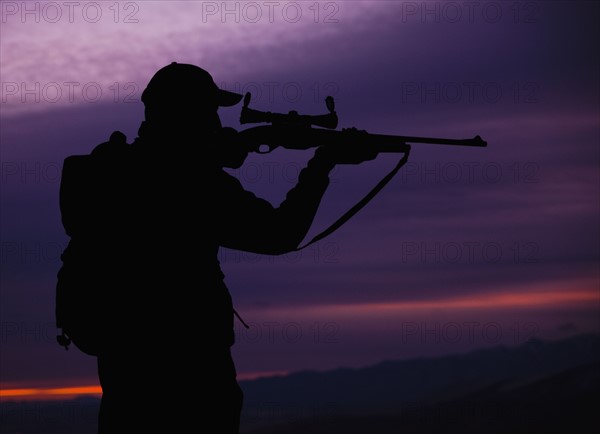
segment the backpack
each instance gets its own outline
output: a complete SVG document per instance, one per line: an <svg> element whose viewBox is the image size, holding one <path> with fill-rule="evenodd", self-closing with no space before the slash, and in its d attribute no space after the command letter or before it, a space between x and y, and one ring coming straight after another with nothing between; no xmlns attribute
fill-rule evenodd
<svg viewBox="0 0 600 434"><path fill-rule="evenodd" d="M103 219L106 208L111 210L110 186L106 182L107 176L114 173L112 165L128 147L125 135L115 130L108 141L96 146L91 154L70 156L64 160L61 176L59 199L62 223L66 233L70 238L69 243L61 255L62 265L57 275L55 317L60 333L57 337L58 344L68 349L71 342L85 354L97 356L105 338L107 326L110 316L107 288L105 282L106 264L102 263L106 253L106 243L102 243L103 234L111 229L106 228Z"/></svg>

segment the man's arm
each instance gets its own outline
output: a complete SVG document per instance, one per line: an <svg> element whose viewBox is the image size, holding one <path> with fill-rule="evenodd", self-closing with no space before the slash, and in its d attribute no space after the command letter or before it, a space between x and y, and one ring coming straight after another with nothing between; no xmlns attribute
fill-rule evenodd
<svg viewBox="0 0 600 434"><path fill-rule="evenodd" d="M300 173L297 185L288 192L284 201L276 208L266 201L245 190L237 179L223 172L217 204L220 219L217 223L220 229L218 236L220 245L234 249L266 254L283 254L296 249L309 230L321 200L329 184L329 173L335 165L330 159L315 155Z"/></svg>

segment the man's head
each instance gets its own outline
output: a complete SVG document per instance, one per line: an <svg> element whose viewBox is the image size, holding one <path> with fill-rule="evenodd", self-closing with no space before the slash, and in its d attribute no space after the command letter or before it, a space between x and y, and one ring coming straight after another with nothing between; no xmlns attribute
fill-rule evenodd
<svg viewBox="0 0 600 434"><path fill-rule="evenodd" d="M141 97L145 107L146 120L156 125L162 125L175 128L192 128L205 131L220 127L220 121L217 114L218 106L233 106L241 100L242 95L224 90L218 88L210 74L202 68L189 64L181 64L174 62L158 70L148 84Z"/></svg>

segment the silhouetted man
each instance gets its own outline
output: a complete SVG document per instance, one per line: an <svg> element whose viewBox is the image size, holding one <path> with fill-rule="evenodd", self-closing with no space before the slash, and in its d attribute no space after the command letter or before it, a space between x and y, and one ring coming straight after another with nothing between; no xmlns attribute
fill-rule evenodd
<svg viewBox="0 0 600 434"><path fill-rule="evenodd" d="M144 91L145 119L133 144L129 145L118 134L94 150L92 155L101 168L94 173L93 191L61 191L65 197L78 198L74 207L63 202L63 222L72 240L63 257L65 270L73 263L79 263L78 280L94 287L99 295L96 305L103 316L99 328L98 367L103 393L100 415L100 433L193 432L238 433L242 398L230 352L234 340L232 299L224 283L217 256L219 246L264 254L279 254L295 249L307 233L329 181L328 174L336 163L357 163L376 157L372 151L349 148L343 156L321 147L302 171L297 184L278 208L242 188L239 181L224 171L223 166L238 167L247 156L241 147L236 147L236 131L222 128L217 111L219 106L233 106L241 100L241 95L219 89L207 71L192 65L172 63L156 72Z"/></svg>

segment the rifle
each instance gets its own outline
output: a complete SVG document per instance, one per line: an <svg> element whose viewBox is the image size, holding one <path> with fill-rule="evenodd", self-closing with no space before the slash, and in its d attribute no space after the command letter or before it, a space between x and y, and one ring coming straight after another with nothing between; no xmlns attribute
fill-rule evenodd
<svg viewBox="0 0 600 434"><path fill-rule="evenodd" d="M295 110L286 114L258 111L248 107L252 96L248 91L245 95L240 118L240 124L255 123L270 123L271 125L248 128L237 133L238 142L245 149L235 162L234 168L242 164L245 157L244 152L268 153L279 147L301 150L321 146L363 145L373 147L379 152L404 154L395 167L364 197L326 229L295 250L301 250L329 235L340 227L368 203L393 177L407 161L410 150L410 144L422 143L459 146L486 147L487 143L478 135L470 139L455 139L372 134L354 128L337 130L338 121L333 97L329 96L324 100L329 113L322 115L300 115Z"/></svg>
<svg viewBox="0 0 600 434"><path fill-rule="evenodd" d="M302 150L324 145L331 146L342 146L349 143L360 145L374 146L378 153L407 153L410 149L410 144L423 143L441 145L480 147L486 147L487 143L479 135L469 139L455 139L374 134L360 130L352 129L335 130L338 124L338 120L333 97L329 96L324 100L329 113L321 115L300 115L295 111L291 111L287 114L258 111L250 108L251 94L246 92L240 118L240 124L255 123L270 123L270 126L259 126L246 129L239 132L241 141L245 143L249 152L268 153L279 147L290 149Z"/></svg>

